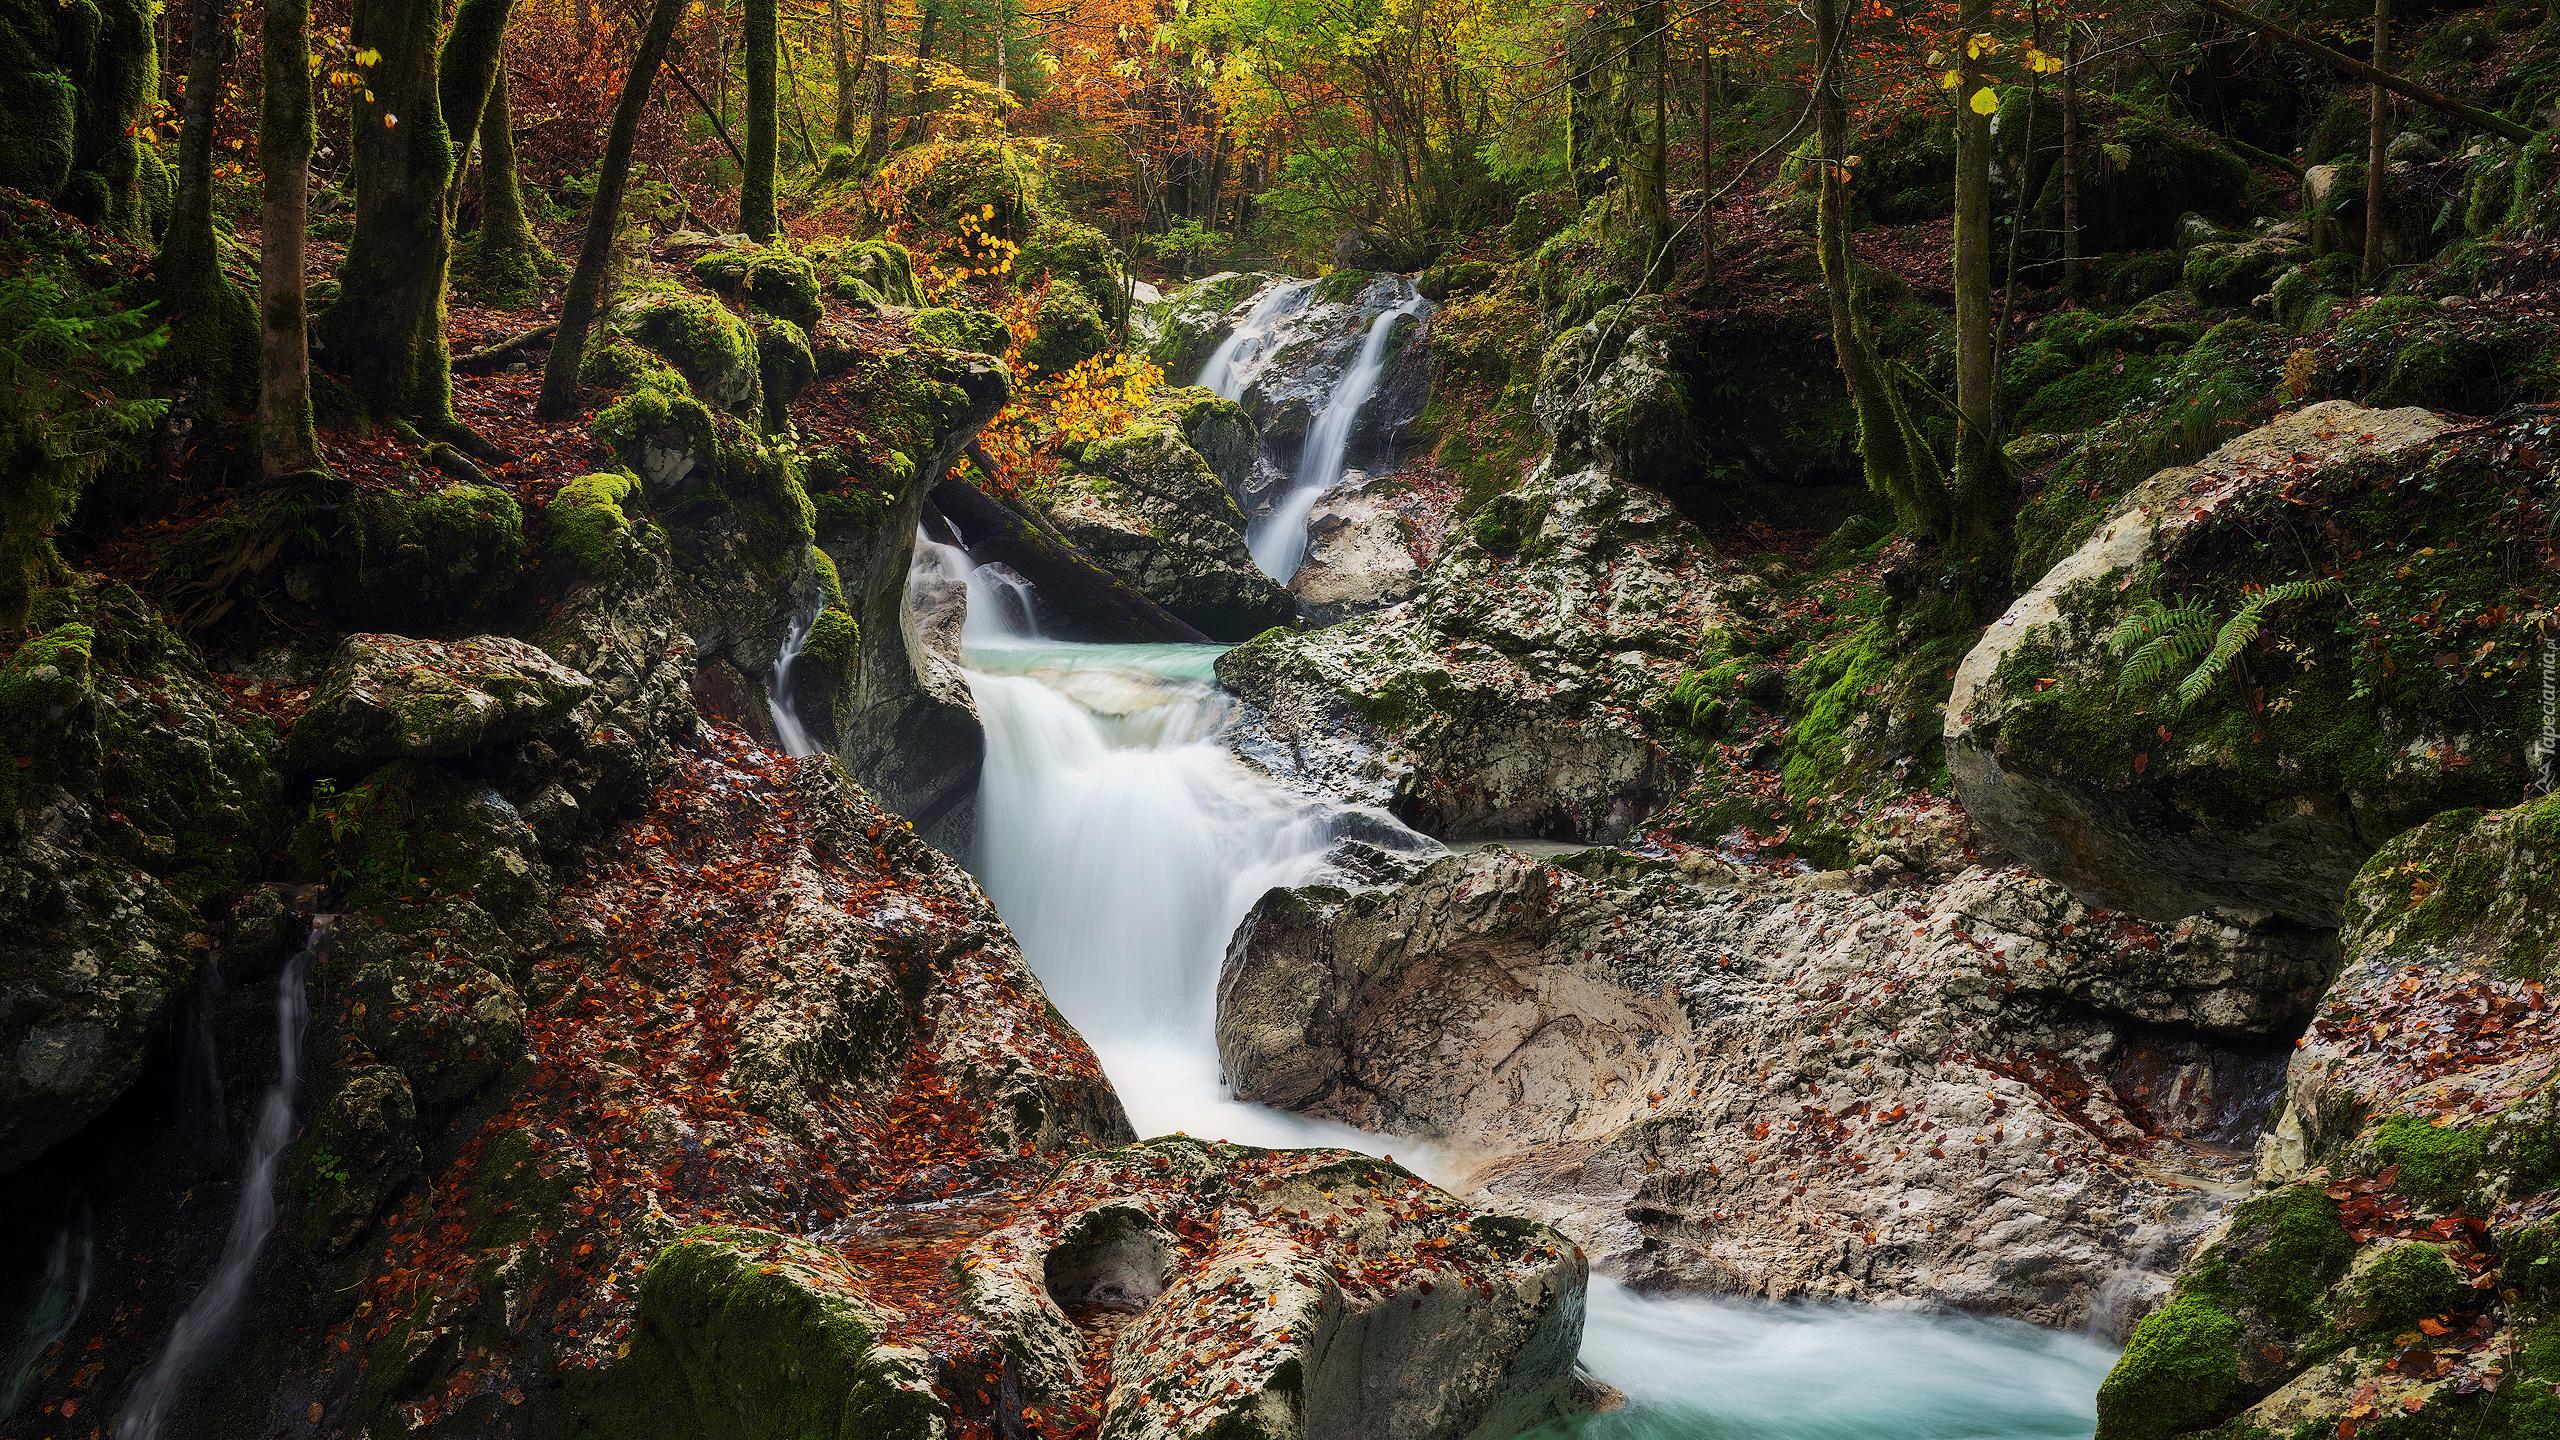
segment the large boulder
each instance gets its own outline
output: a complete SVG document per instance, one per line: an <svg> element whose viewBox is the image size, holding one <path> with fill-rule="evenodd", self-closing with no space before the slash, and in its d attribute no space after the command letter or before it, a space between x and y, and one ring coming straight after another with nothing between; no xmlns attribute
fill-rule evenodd
<svg viewBox="0 0 2560 1440"><path fill-rule="evenodd" d="M2344 904L2346 962L2290 1065L2282 1115L2257 1148L2256 1189L2188 1264L2169 1303L2142 1323L2098 1395L2100 1440L2136 1440L2221 1426L2215 1433L2539 1434L2560 1423L2560 1351L2551 1346L2548 1315L2560 1292L2551 1257L2559 1253L2560 1118L2546 1080L2560 1051L2560 1021L2543 989L2560 942L2551 918L2560 856L2560 803L2547 799L2511 811L2444 814L2384 845L2356 877Z"/></svg>
<svg viewBox="0 0 2560 1440"><path fill-rule="evenodd" d="M2528 676L2535 639L2504 578L2542 543L2507 495L2542 483L2531 418L2455 432L2425 410L2372 411L2341 401L2313 405L2230 442L2196 465L2163 469L2121 501L2095 533L2009 608L1960 665L1946 706L1945 739L1954 784L1981 837L2104 906L2164 922L2214 909L2261 913L2300 926L2334 927L2347 883L2380 841L2435 812L2519 794L2538 720ZM2109 640L2129 621L2177 630L2187 648L2147 681ZM2269 586L2304 585L2253 607Z"/></svg>
<svg viewBox="0 0 2560 1440"><path fill-rule="evenodd" d="M1421 589L1422 571L1409 541L1407 523L1388 503L1389 484L1356 470L1346 472L1341 484L1318 500L1308 515L1308 548L1288 587L1297 598L1302 612L1317 624L1331 624L1408 600Z"/></svg>
<svg viewBox="0 0 2560 1440"><path fill-rule="evenodd" d="M557 725L593 693L593 682L531 644L499 635L449 642L360 633L342 641L327 676L294 727L287 755L296 768L340 773L357 772L389 760L449 758L488 753Z"/></svg>
<svg viewBox="0 0 2560 1440"><path fill-rule="evenodd" d="M15 1170L100 1115L141 1076L220 931L218 906L258 871L281 826L271 736L264 722L236 707L194 653L130 589L104 581L38 595L31 618L40 631L0 664L0 977L0 1172Z"/></svg>
<svg viewBox="0 0 2560 1440"><path fill-rule="evenodd" d="M2214 1216L2272 1100L2284 1045L2329 971L2326 948L2227 928L2162 931L2093 912L2060 886L2015 869L1964 868L1861 895L1844 875L1736 883L1708 856L1642 863L1595 850L1545 863L1498 847L1449 858L1382 889L1340 883L1269 892L1239 929L1220 980L1220 1052L1238 1097L1465 1147L1476 1199L1550 1220L1640 1287L1949 1306L2060 1325L2120 1326L2137 1316Z"/></svg>
<svg viewBox="0 0 2560 1440"><path fill-rule="evenodd" d="M1311 633L1267 635L1220 657L1219 679L1259 709L1265 722L1253 758L1276 772L1389 804L1408 823L1440 838L1525 837L1617 840L1630 834L1677 789L1684 767L1653 740L1641 717L1668 689L1695 648L1701 628L1725 622L1717 596L1729 568L1700 532L1656 497L1598 470L1549 466L1515 492L1497 498L1453 536L1410 603Z"/></svg>
<svg viewBox="0 0 2560 1440"><path fill-rule="evenodd" d="M970 1308L1001 1341L1043 1416L1059 1412L1060 1430L1145 1440L1212 1433L1275 1440L1354 1435L1426 1440L1523 1433L1569 1409L1584 1315L1585 1258L1570 1241L1545 1225L1478 1210L1391 1163L1340 1150L1272 1151L1175 1137L1081 1158L1060 1169L1015 1222L978 1240L960 1258Z"/></svg>
<svg viewBox="0 0 2560 1440"><path fill-rule="evenodd" d="M1288 592L1257 569L1244 541L1244 515L1217 472L1172 423L1140 423L1118 435L1087 445L1074 470L1062 479L1047 510L1060 533L1095 561L1201 631L1217 639L1240 640L1295 620L1296 607Z"/></svg>

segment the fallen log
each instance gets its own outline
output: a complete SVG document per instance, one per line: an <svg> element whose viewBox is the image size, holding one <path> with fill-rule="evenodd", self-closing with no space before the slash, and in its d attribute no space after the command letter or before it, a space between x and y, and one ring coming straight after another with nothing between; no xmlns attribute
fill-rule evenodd
<svg viewBox="0 0 2560 1440"><path fill-rule="evenodd" d="M520 335L454 358L450 368L455 373L478 374L498 370L517 356L537 345L547 342L557 331L558 323L555 319Z"/></svg>

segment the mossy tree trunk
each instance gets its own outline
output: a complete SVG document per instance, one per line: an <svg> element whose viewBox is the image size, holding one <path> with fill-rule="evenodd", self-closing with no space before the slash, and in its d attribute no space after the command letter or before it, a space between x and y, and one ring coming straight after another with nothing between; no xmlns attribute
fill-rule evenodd
<svg viewBox="0 0 2560 1440"><path fill-rule="evenodd" d="M303 265L308 207L308 170L315 139L311 84L308 0L264 0L262 11L262 92L259 144L263 189L261 223L261 362L257 433L263 473L271 479L319 468L310 401Z"/></svg>
<svg viewBox="0 0 2560 1440"><path fill-rule="evenodd" d="M1941 537L1972 563L2007 568L1997 553L2006 515L2001 500L2006 478L1998 448L1994 369L1994 328L1990 178L1991 116L1982 101L1993 93L1976 51L1977 42L1989 42L1990 0L1963 0L1959 10L1956 60L1963 78L1958 94L1954 224L1952 240L1958 429L1949 522Z"/></svg>
<svg viewBox="0 0 2560 1440"><path fill-rule="evenodd" d="M480 283L487 286L493 296L520 301L531 296L545 267L557 265L525 214L513 141L506 70L499 66L480 122L481 220L475 247L475 261Z"/></svg>
<svg viewBox="0 0 2560 1440"><path fill-rule="evenodd" d="M739 228L757 243L771 243L778 231L775 191L778 145L778 69L779 59L778 0L744 0L744 43L746 70L746 131Z"/></svg>
<svg viewBox="0 0 2560 1440"><path fill-rule="evenodd" d="M647 25L626 75L608 133L606 147L577 262L563 301L559 327L547 358L537 415L555 419L575 409L585 336L598 310L619 230L622 201L628 184L631 153L648 94L688 0L654 0Z"/></svg>
<svg viewBox="0 0 2560 1440"><path fill-rule="evenodd" d="M2362 283L2368 290L2379 285L2384 271L2383 251L2385 232L2389 103L2388 94L2379 84L2368 87L2368 158L2366 198L2366 229L2361 275ZM2388 67L2389 0L2375 0L2371 63L2377 70Z"/></svg>
<svg viewBox="0 0 2560 1440"><path fill-rule="evenodd" d="M190 11L189 63L182 112L177 186L172 210L153 269L153 293L172 328L172 340L163 355L164 365L195 386L207 409L226 409L250 404L258 321L255 307L221 269L212 213L212 157L217 104L230 33L226 8L217 0L195 0Z"/></svg>
<svg viewBox="0 0 2560 1440"><path fill-rule="evenodd" d="M481 134L481 121L502 71L504 34L512 9L512 0L464 0L457 6L439 58L438 89L440 110L453 145L453 175L458 181L466 172L474 139ZM447 187L448 217L457 210L464 187L458 182Z"/></svg>
<svg viewBox="0 0 2560 1440"><path fill-rule="evenodd" d="M441 7L435 0L356 0L350 39L356 51L377 51L380 58L364 77L367 91L354 97L351 145L358 217L340 276L343 299L319 317L320 360L345 378L360 403L374 415L405 417L429 434L454 430L445 322L450 240L447 194L456 166L439 94Z"/></svg>
<svg viewBox="0 0 2560 1440"><path fill-rule="evenodd" d="M849 50L844 0L828 0L832 56L836 91L832 132L833 143L849 150L857 145L857 119L858 83Z"/></svg>
<svg viewBox="0 0 2560 1440"><path fill-rule="evenodd" d="M2080 152L2078 90L2079 38L2077 22L2066 12L2062 17L2064 33L2061 110L2061 211L2064 292L2077 297L2084 285L2079 218L2079 170Z"/></svg>
<svg viewBox="0 0 2560 1440"><path fill-rule="evenodd" d="M901 137L901 144L916 144L924 138L928 112L927 104L930 87L927 72L940 22L940 10L933 0L922 0L921 11L914 54L915 64L911 78L907 118Z"/></svg>
<svg viewBox="0 0 2560 1440"><path fill-rule="evenodd" d="M1900 396L1870 342L1858 313L1853 264L1848 250L1845 181L1848 149L1847 107L1841 76L1845 34L1842 0L1811 0L1818 57L1815 103L1818 142L1821 158L1817 244L1837 357L1859 425L1859 447L1869 487L1893 501L1901 527L1913 536L1937 539L1948 525L1947 490L1940 468L1910 420Z"/></svg>
<svg viewBox="0 0 2560 1440"><path fill-rule="evenodd" d="M867 0L863 40L865 68L869 87L867 136L862 154L862 167L867 170L886 158L890 148L889 125L889 79L887 59L885 0Z"/></svg>

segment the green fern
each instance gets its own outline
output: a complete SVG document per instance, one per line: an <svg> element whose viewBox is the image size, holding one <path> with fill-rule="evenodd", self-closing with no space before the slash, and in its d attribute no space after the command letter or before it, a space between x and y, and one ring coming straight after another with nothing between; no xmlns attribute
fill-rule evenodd
<svg viewBox="0 0 2560 1440"><path fill-rule="evenodd" d="M2119 682L2119 691L2155 689L2177 666L2189 667L2175 687L2173 713L2183 713L2220 681L2262 630L2267 611L2279 604L2340 594L2342 587L2335 579L2303 579L2256 591L2229 620L2217 624L2213 608L2200 602L2182 601L2174 606L2148 598L2110 632L2106 642L2117 655L2128 655Z"/></svg>

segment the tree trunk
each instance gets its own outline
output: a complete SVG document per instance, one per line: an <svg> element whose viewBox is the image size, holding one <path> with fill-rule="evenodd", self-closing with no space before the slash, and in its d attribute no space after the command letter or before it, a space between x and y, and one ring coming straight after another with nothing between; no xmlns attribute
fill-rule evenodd
<svg viewBox="0 0 2560 1440"><path fill-rule="evenodd" d="M356 0L350 39L356 50L376 49L381 58L365 77L373 99L355 98L352 146L357 195L357 223L340 274L343 303L333 304L319 322L322 362L347 377L351 390L371 414L405 416L429 434L452 428L449 358L445 327L450 237L446 201L455 161L439 104L438 67L441 6L436 0Z"/></svg>
<svg viewBox="0 0 2560 1440"><path fill-rule="evenodd" d="M1822 165L1818 196L1817 254L1822 269L1836 355L1859 422L1859 449L1870 488L1894 502L1900 527L1917 538L1940 539L1948 526L1946 487L1935 460L1912 425L1898 393L1869 343L1857 314L1852 264L1847 245L1846 198L1842 182L1848 150L1847 107L1841 79L1844 39L1840 0L1812 0L1818 58L1815 106Z"/></svg>
<svg viewBox="0 0 2560 1440"><path fill-rule="evenodd" d="M1639 12L1639 35L1650 35L1653 87L1652 124L1647 146L1647 173L1643 207L1648 263L1641 285L1650 290L1667 278L1672 265L1669 250L1671 231L1668 192L1668 105L1671 82L1668 57L1668 15L1663 0L1650 0Z"/></svg>
<svg viewBox="0 0 2560 1440"><path fill-rule="evenodd" d="M2376 85L2450 117L2455 118L2519 144L2532 143L2537 137L2533 130L2493 112L2457 100L2383 69L2358 61L2308 37L2247 12L2226 0L2195 0L2200 7L2251 30L2330 67L2355 80Z"/></svg>
<svg viewBox="0 0 2560 1440"><path fill-rule="evenodd" d="M619 230L622 201L628 183L631 152L651 86L688 0L654 0L649 20L624 81L608 133L602 166L575 269L563 300L560 326L547 357L537 415L554 420L574 410L586 333L598 308Z"/></svg>
<svg viewBox="0 0 2560 1440"><path fill-rule="evenodd" d="M472 145L481 130L481 119L502 67L504 32L511 13L512 0L460 0L443 46L437 80L440 112L453 140L453 176L459 182L467 171ZM449 223L465 187L457 182L448 187L447 199Z"/></svg>
<svg viewBox="0 0 2560 1440"><path fill-rule="evenodd" d="M2383 252L2385 229L2389 105L2386 91L2380 85L2369 86L2368 145L2365 242L2361 278L2365 289L2379 286L2385 269ZM2388 65L2389 0L2374 0L2374 29L2371 64L2379 71Z"/></svg>
<svg viewBox="0 0 2560 1440"><path fill-rule="evenodd" d="M778 0L744 0L744 29L746 109L745 171L741 187L740 230L759 243L770 243L778 231L775 191L778 144Z"/></svg>
<svg viewBox="0 0 2560 1440"><path fill-rule="evenodd" d="M832 137L834 144L850 150L857 144L857 78L849 55L844 0L828 0L832 54L836 91Z"/></svg>
<svg viewBox="0 0 2560 1440"><path fill-rule="evenodd" d="M884 159L890 151L889 119L889 77L887 59L885 0L868 0L864 33L864 59L870 85L868 131L861 165L866 171Z"/></svg>
<svg viewBox="0 0 2560 1440"><path fill-rule="evenodd" d="M994 0L993 38L992 45L993 57L992 82L999 98L998 117L1000 124L1004 117L1004 99L1009 93L1007 26L1003 0Z"/></svg>
<svg viewBox="0 0 2560 1440"><path fill-rule="evenodd" d="M2064 18L2064 67L2062 73L2061 213L2064 292L2078 297L2084 284L2079 217L2079 169L2080 151L2077 77L2079 35L2077 23L2066 14Z"/></svg>
<svg viewBox="0 0 2560 1440"><path fill-rule="evenodd" d="M259 325L256 308L221 269L213 226L211 178L216 112L230 31L222 0L194 0L190 13L188 68L183 104L176 194L153 270L153 293L173 332L163 363L200 386L208 411L249 403L255 374L245 362Z"/></svg>
<svg viewBox="0 0 2560 1440"><path fill-rule="evenodd" d="M1959 8L1956 62L1964 80L1958 91L1953 267L1957 410L1959 417L1955 467L1955 541L1968 546L1980 539L1978 518L1986 490L2005 478L1997 454L1993 361L1992 227L1990 194L1991 116L1976 110L1975 98L1991 91L1971 43L1990 19L1990 0L1963 0Z"/></svg>
<svg viewBox="0 0 2560 1440"><path fill-rule="evenodd" d="M308 206L308 171L315 140L311 82L308 0L264 0L262 11L262 98L259 143L262 184L261 245L261 362L257 434L263 474L270 479L318 468L318 448L311 415L303 267Z"/></svg>
<svg viewBox="0 0 2560 1440"><path fill-rule="evenodd" d="M491 298L526 299L538 284L544 266L557 264L525 216L512 134L507 74L502 65L496 74L480 125L481 181L481 222L476 244L477 283L489 290Z"/></svg>
<svg viewBox="0 0 2560 1440"><path fill-rule="evenodd" d="M925 135L929 86L926 67L931 58L940 16L934 0L923 0L914 54L915 65L911 78L907 116L901 139L902 144L919 143Z"/></svg>

